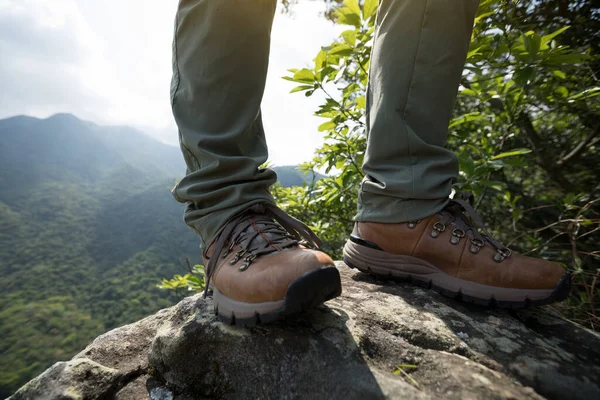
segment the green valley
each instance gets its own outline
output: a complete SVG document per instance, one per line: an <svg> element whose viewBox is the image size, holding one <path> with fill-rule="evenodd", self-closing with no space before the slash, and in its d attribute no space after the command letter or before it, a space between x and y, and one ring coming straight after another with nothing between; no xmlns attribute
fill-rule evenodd
<svg viewBox="0 0 600 400"><path fill-rule="evenodd" d="M69 359L96 336L110 329L139 319L176 302L174 295L156 288L161 279L185 272L185 257L200 263L199 239L182 221L183 206L171 198L170 189L186 170L179 149L159 142L131 128L98 126L67 114L60 114L43 120L23 116L0 120L0 318L0 397L5 397L56 361ZM287 166L281 175L284 186L301 183L304 175Z"/></svg>

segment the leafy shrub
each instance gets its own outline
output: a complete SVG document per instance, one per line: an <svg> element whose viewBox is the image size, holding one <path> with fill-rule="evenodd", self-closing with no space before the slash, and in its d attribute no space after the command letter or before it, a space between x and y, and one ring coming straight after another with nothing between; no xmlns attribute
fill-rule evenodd
<svg viewBox="0 0 600 400"><path fill-rule="evenodd" d="M205 271L203 265L197 265L191 266L188 258L186 258L186 263L189 273L183 275L177 274L171 279L162 279L161 283L157 285L158 288L173 291L178 299L182 299L186 293L202 291L205 287Z"/></svg>
<svg viewBox="0 0 600 400"><path fill-rule="evenodd" d="M585 29L559 24L571 20L596 27L598 17L587 1L572 2L566 11L554 0L536 8L523 2L483 0L480 5L452 122L449 127L448 147L457 154L460 162L460 176L455 185L456 190L473 192L478 209L487 222L493 235L516 250L560 262L574 274L575 292L559 310L594 330L600 328L600 293L596 288L600 273L600 190L599 179L600 152L597 145L600 139L600 88L597 77L599 68L598 37ZM286 79L300 84L291 91L303 93L308 97L319 91L326 98L315 114L326 120L318 129L324 132L324 142L311 161L301 165L307 171L327 171L331 176L302 187L284 188L276 185L272 190L279 203L288 213L307 222L326 241L325 248L337 258L352 226L359 185L363 178L361 167L366 146L365 99L377 1L347 0L331 14L336 21L349 27L339 38L319 51L311 68L292 69Z"/></svg>

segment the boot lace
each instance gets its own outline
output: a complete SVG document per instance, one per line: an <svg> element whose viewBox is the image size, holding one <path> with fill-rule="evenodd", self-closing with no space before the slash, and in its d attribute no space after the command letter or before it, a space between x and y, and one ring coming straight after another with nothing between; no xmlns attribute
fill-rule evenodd
<svg viewBox="0 0 600 400"><path fill-rule="evenodd" d="M451 244L458 244L461 239L467 235L472 236L470 250L473 253L478 253L482 247L486 244L493 246L497 252L493 258L497 262L502 262L512 254L511 250L493 238L493 237L486 229L483 221L481 217L475 210L472 205L474 196L470 193L457 193L445 208L439 213L441 216L440 220L434 224L434 229L430 235L435 238L441 234L450 224L454 224L451 240Z"/></svg>
<svg viewBox="0 0 600 400"><path fill-rule="evenodd" d="M260 203L250 207L227 222L217 233L211 245L204 250L203 257L207 260L206 273L207 280L205 285L204 298L207 295L211 278L214 274L219 257L227 258L237 244L241 248L232 258L229 262L233 265L243 258L244 262L239 269L244 272L257 257L285 249L300 244L307 247L316 248L320 247L322 242L310 228L300 221L290 216L273 204L267 203ZM206 253L211 248L211 257Z"/></svg>

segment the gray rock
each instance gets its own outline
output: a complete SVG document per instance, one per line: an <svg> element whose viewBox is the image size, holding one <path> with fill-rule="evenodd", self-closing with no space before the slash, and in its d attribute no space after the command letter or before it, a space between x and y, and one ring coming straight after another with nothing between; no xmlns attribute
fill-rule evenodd
<svg viewBox="0 0 600 400"><path fill-rule="evenodd" d="M117 370L104 366L85 358L80 358L65 362L56 363L42 374L27 384L11 397L12 400L29 399L82 399L107 398L114 394L125 378L124 374Z"/></svg>
<svg viewBox="0 0 600 400"><path fill-rule="evenodd" d="M600 398L600 336L561 318L549 308L519 311L489 310L456 302L429 291L399 283L378 281L340 265L344 289L343 296L293 319L250 329L233 328L216 321L212 311L212 301L197 295L185 299L177 305L138 322L112 331L99 337L71 361L57 364L19 390L11 399L95 399L99 398L177 400L212 398L311 399L439 399L583 399Z"/></svg>

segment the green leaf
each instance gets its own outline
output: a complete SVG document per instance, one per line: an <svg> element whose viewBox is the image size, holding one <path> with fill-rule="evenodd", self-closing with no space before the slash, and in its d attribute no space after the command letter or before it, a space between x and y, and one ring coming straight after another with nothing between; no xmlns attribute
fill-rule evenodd
<svg viewBox="0 0 600 400"><path fill-rule="evenodd" d="M333 80L337 74L338 70L330 66L327 66L320 71L321 79L326 80Z"/></svg>
<svg viewBox="0 0 600 400"><path fill-rule="evenodd" d="M342 43L332 48L329 52L329 54L334 55L347 56L353 54L353 50L352 49L348 44Z"/></svg>
<svg viewBox="0 0 600 400"><path fill-rule="evenodd" d="M357 31L355 30L346 30L340 35L349 46L355 46L356 42Z"/></svg>
<svg viewBox="0 0 600 400"><path fill-rule="evenodd" d="M524 42L525 47L530 56L532 60L536 60L541 44L541 37L533 32L529 32L523 36Z"/></svg>
<svg viewBox="0 0 600 400"><path fill-rule="evenodd" d="M490 12L486 12L479 15L475 18L474 23L476 25L482 20L490 16L495 14L495 12L491 11Z"/></svg>
<svg viewBox="0 0 600 400"><path fill-rule="evenodd" d="M364 1L363 10L363 17L365 20L376 14L376 13L378 6L379 1L377 0L366 0Z"/></svg>
<svg viewBox="0 0 600 400"><path fill-rule="evenodd" d="M361 109L365 109L366 107L366 98L363 94L363 96L357 97L355 101L358 108Z"/></svg>
<svg viewBox="0 0 600 400"><path fill-rule="evenodd" d="M357 14L347 7L344 7L337 10L335 14L336 14L338 23L344 25L351 25L360 28L361 25L360 12Z"/></svg>
<svg viewBox="0 0 600 400"><path fill-rule="evenodd" d="M565 73L559 70L554 70L552 73L552 75L558 78L563 80L567 77Z"/></svg>
<svg viewBox="0 0 600 400"><path fill-rule="evenodd" d="M503 182L499 181L489 181L485 180L480 182L482 183L482 184L490 188L500 191L506 190L507 186L507 184Z"/></svg>
<svg viewBox="0 0 600 400"><path fill-rule="evenodd" d="M466 175L468 177L472 177L470 176L474 175L475 169L475 164L472 157L469 155L463 153L459 154L460 171Z"/></svg>
<svg viewBox="0 0 600 400"><path fill-rule="evenodd" d="M317 56L314 61L315 61L315 70L321 70L325 65L327 59L327 55L325 51L321 50L317 55Z"/></svg>
<svg viewBox="0 0 600 400"><path fill-rule="evenodd" d="M335 123L331 121L327 121L319 126L318 129L319 132L328 131L334 129L336 125Z"/></svg>
<svg viewBox="0 0 600 400"><path fill-rule="evenodd" d="M483 114L482 116L479 112L473 112L475 113L471 113L463 115L452 120L449 126L449 128L453 128L454 127L468 122L477 121L486 118Z"/></svg>
<svg viewBox="0 0 600 400"><path fill-rule="evenodd" d="M514 149L507 152L501 153L492 157L491 160L497 160L502 158L509 157L526 154L530 153L533 151L530 149L524 148L520 148L518 149Z"/></svg>
<svg viewBox="0 0 600 400"><path fill-rule="evenodd" d="M304 83L314 83L315 79L315 76L312 70L305 68L295 72L293 78L294 81Z"/></svg>
<svg viewBox="0 0 600 400"><path fill-rule="evenodd" d="M467 57L465 58L469 59L477 55L483 54L479 52L483 47L484 46L480 46L476 48L472 50L471 50L467 53Z"/></svg>
<svg viewBox="0 0 600 400"><path fill-rule="evenodd" d="M477 92L471 89L465 88L460 93L461 95L472 96L477 96Z"/></svg>
<svg viewBox="0 0 600 400"><path fill-rule="evenodd" d="M198 265L194 265L193 269L193 273L199 275L204 275L205 273L205 268L203 265L197 264Z"/></svg>
<svg viewBox="0 0 600 400"><path fill-rule="evenodd" d="M561 64L565 65L578 64L582 62L587 58L585 54L567 53L560 54L554 54L546 58L543 62L544 64L557 65L561 65Z"/></svg>
<svg viewBox="0 0 600 400"><path fill-rule="evenodd" d="M530 66L527 66L527 67L517 70L515 74L513 76L513 80L520 86L525 86L529 84L533 78L534 76L534 68Z"/></svg>
<svg viewBox="0 0 600 400"><path fill-rule="evenodd" d="M569 101L581 100L591 98L600 95L600 87L594 87L585 90L570 97Z"/></svg>
<svg viewBox="0 0 600 400"><path fill-rule="evenodd" d="M302 85L294 88L290 91L290 93L294 93L307 90L310 90L314 88L314 86L310 85Z"/></svg>
<svg viewBox="0 0 600 400"><path fill-rule="evenodd" d="M570 26L566 26L564 27L559 29L547 35L546 35L541 38L541 42L542 44L546 45L551 42L554 38L570 28Z"/></svg>
<svg viewBox="0 0 600 400"><path fill-rule="evenodd" d="M355 14L360 17L361 11L360 12L360 7L358 1L359 0L344 0L344 5Z"/></svg>
<svg viewBox="0 0 600 400"><path fill-rule="evenodd" d="M569 93L568 89L566 87L562 86L558 87L553 91L562 97L564 98L568 97Z"/></svg>

